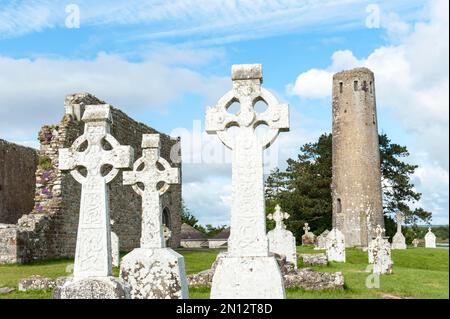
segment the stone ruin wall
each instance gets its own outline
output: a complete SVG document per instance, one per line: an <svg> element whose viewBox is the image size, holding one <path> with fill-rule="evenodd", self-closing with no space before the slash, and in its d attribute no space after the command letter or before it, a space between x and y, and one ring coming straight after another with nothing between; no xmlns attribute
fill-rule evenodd
<svg viewBox="0 0 450 319"><path fill-rule="evenodd" d="M347 246L367 247L369 239L375 236L374 230L377 224L384 226L381 185L380 159L374 76L370 70L365 68L359 68L348 71L339 72L333 76L333 127L332 132L333 144L332 148L333 160L333 180L332 184L333 206L333 225L344 233Z"/></svg>
<svg viewBox="0 0 450 319"><path fill-rule="evenodd" d="M39 153L39 165L36 171L36 184L34 208L31 213L21 218L18 223L17 240L19 248L17 252L17 261L22 262L54 258L73 257L75 252L76 239L81 191L81 185L76 182L69 173L63 173L58 170L58 149L71 146L75 139L83 133L84 125L80 120L86 105L106 103L89 94L74 94L66 97L65 104L65 116L59 124L43 126L39 134L39 139L41 143L41 149ZM111 229L119 236L121 251L129 251L139 246L140 242L141 218L141 198L133 190L131 186L123 186L122 181L122 171L110 185L110 201L111 217L115 222ZM141 146L142 134L159 133L155 130L133 120L120 110L112 107L112 115L113 121L110 133L123 145L131 145L135 151L134 160L138 159L142 154ZM180 243L181 219L181 184L170 186L169 191L162 196L162 200L166 222L173 233L167 245L174 248L178 247ZM177 151L180 157L178 140L171 139L168 135L161 134L161 155L174 166L182 168L180 158L177 165L171 161L170 152Z"/></svg>
<svg viewBox="0 0 450 319"><path fill-rule="evenodd" d="M38 160L37 151L31 148L26 147L8 142L0 139L0 224L15 224L22 215L31 211L34 205L34 200L32 194L34 193L36 180L34 176Z"/></svg>
<svg viewBox="0 0 450 319"><path fill-rule="evenodd" d="M8 142L0 139L0 263L17 262L17 228L15 224L20 217L33 209L34 201L33 197L36 181L34 173L37 167L38 155L36 150L26 147Z"/></svg>

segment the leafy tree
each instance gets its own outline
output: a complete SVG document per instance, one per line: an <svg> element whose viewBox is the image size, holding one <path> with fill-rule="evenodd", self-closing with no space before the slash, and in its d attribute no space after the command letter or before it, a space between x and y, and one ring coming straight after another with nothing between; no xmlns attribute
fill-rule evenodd
<svg viewBox="0 0 450 319"><path fill-rule="evenodd" d="M209 236L214 236L218 234L226 228L226 226L224 225L217 226L213 226L210 224L206 224L208 225L204 226L198 223L198 219L197 219L186 205L184 201L182 201L181 219L182 223L185 223L191 226L201 232Z"/></svg>
<svg viewBox="0 0 450 319"><path fill-rule="evenodd" d="M300 148L300 153L296 159L289 159L287 169L283 171L276 169L268 176L265 189L267 213L273 212L274 206L279 203L291 216L287 223L287 227L298 237L302 232L303 223L308 222L312 230L318 233L331 228L332 218L332 200L330 187L332 180L332 134L322 134L316 143L307 143ZM395 212L402 211L405 215L406 224L417 225L418 221L430 222L431 214L421 208L411 209L410 204L420 200L421 194L415 191L410 179L417 166L409 164L402 160L410 155L406 147L391 143L389 138L384 134L379 136L381 167L386 228L386 234L391 235L395 234L396 226L392 217ZM273 227L273 223L268 223L269 228Z"/></svg>
<svg viewBox="0 0 450 319"><path fill-rule="evenodd" d="M181 222L189 225L195 228L198 222L198 219L194 216L190 210L186 205L183 199L182 201L181 218Z"/></svg>

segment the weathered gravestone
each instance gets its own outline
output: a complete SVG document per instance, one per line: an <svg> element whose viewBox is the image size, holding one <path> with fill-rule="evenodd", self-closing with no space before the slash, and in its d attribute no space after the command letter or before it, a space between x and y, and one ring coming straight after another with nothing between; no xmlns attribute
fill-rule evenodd
<svg viewBox="0 0 450 319"><path fill-rule="evenodd" d="M416 248L417 248L420 242L419 239L415 238L412 242L413 246Z"/></svg>
<svg viewBox="0 0 450 319"><path fill-rule="evenodd" d="M263 167L263 150L269 146L276 138L280 131L287 131L289 127L288 105L279 103L273 94L261 87L262 79L262 66L258 64L250 65L233 65L232 70L233 89L224 95L218 102L217 106L207 109L205 123L206 131L211 134L216 134L225 146L232 150L232 184L231 229L228 244L228 253L226 257L222 258L217 266L212 283L211 298L215 299L264 298L285 298L285 294L282 277L275 258L269 254L266 230ZM255 127L261 124L267 124L270 133L260 139L255 133ZM256 113L254 106L259 101L265 102L268 107L263 113ZM235 101L240 103L240 111L235 114L226 111ZM227 133L227 129L232 126L238 126L237 133L234 139Z"/></svg>
<svg viewBox="0 0 450 319"><path fill-rule="evenodd" d="M342 232L337 229L338 228L333 228L328 234L326 238L326 254L329 261L344 262L346 261L345 242L345 238Z"/></svg>
<svg viewBox="0 0 450 319"><path fill-rule="evenodd" d="M305 246L314 246L315 242L315 236L312 232L308 231L310 230L309 224L307 223L305 223L303 229L305 233L304 234L302 237L302 245Z"/></svg>
<svg viewBox="0 0 450 319"><path fill-rule="evenodd" d="M109 196L107 184L111 182L117 175L120 168L129 168L133 160L133 149L129 146L121 146L110 133L111 117L111 110L109 105L91 105L86 107L83 117L85 124L84 134L77 139L70 148L60 149L59 154L59 167L61 171L70 171L71 175L82 185L80 209L73 277L55 290L55 298L68 299L115 299L129 298L129 286L121 280L112 276L111 243L111 235L109 209Z"/></svg>
<svg viewBox="0 0 450 319"><path fill-rule="evenodd" d="M289 218L289 214L281 211L281 207L277 205L273 214L269 214L268 217L269 220L274 220L276 224L275 229L269 231L267 235L269 242L269 251L277 254L286 256L286 260L294 264L297 269L297 262L296 245L295 238L291 232L285 229L286 227L283 221L284 220Z"/></svg>
<svg viewBox="0 0 450 319"><path fill-rule="evenodd" d="M120 246L119 239L117 235L114 231L111 230L111 250L112 260L112 264L114 267L118 267L120 264ZM111 220L111 226L115 225L114 224L114 220Z"/></svg>
<svg viewBox="0 0 450 319"><path fill-rule="evenodd" d="M388 274L392 273L393 263L391 256L391 246L386 238L383 238L382 234L386 231L378 224L375 230L376 236L370 243L368 249L368 253L369 263L373 265L373 273L378 274Z"/></svg>
<svg viewBox="0 0 450 319"><path fill-rule="evenodd" d="M428 230L427 234L425 236L425 247L428 248L436 248L436 238L435 234L431 231L431 227L429 227Z"/></svg>
<svg viewBox="0 0 450 319"><path fill-rule="evenodd" d="M185 271L184 258L170 248L166 248L166 240L162 220L162 209L160 196L169 189L167 185L180 183L180 173L178 168L172 168L166 160L160 157L160 134L144 134L142 144L143 156L135 162L133 171L124 172L124 185L130 185L142 198L142 221L141 246L125 256L122 260L120 270L120 276L131 285L131 298L136 299L183 299L188 298L188 286ZM162 181L166 185L158 190L158 186Z"/></svg>
<svg viewBox="0 0 450 319"><path fill-rule="evenodd" d="M326 230L323 232L318 236L317 236L314 249L317 250L325 250L326 248L326 238L330 231Z"/></svg>
<svg viewBox="0 0 450 319"><path fill-rule="evenodd" d="M406 241L404 236L401 231L401 226L404 221L404 216L401 212L397 212L396 217L397 227L397 231L395 235L393 237L391 248L394 249L406 249Z"/></svg>

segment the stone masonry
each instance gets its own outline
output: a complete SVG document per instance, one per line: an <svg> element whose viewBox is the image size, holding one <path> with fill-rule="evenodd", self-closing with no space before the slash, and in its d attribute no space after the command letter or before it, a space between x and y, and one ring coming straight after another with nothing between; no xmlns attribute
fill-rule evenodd
<svg viewBox="0 0 450 319"><path fill-rule="evenodd" d="M376 225L384 226L382 202L380 160L375 91L374 73L366 68L358 68L337 73L333 76L333 98L332 159L333 165L332 172L333 226L340 230L344 234L347 247L367 247L370 241L375 235L374 230Z"/></svg>
<svg viewBox="0 0 450 319"><path fill-rule="evenodd" d="M0 224L15 224L22 215L28 213L32 210L34 203L34 193L36 180L34 174L37 166L38 158L37 151L31 148L26 147L8 142L0 139Z"/></svg>
<svg viewBox="0 0 450 319"><path fill-rule="evenodd" d="M17 242L15 261L11 257L6 261L1 261L2 243L0 241L0 262L27 262L55 258L74 257L80 205L81 187L69 173L58 171L58 149L69 147L83 132L83 124L81 120L86 105L107 104L89 93L79 93L66 96L64 105L65 113L60 123L53 125L44 125L39 133L39 140L41 145L39 153L39 164L35 174L36 182L34 201L34 207L28 209L28 214L19 219L16 228L16 238L10 238L9 242ZM112 228L119 238L121 251L130 251L139 246L139 241L141 234L141 198L133 190L131 186L123 186L122 181L122 171L109 186L111 218L116 221ZM133 146L135 159L142 155L141 143L143 134L151 134L159 132L141 123L135 121L117 108L111 107L112 118L111 133L117 139L120 144ZM168 243L169 247L178 247L180 242L181 183L176 185L172 185L169 191L161 197L163 209L163 222L171 229L172 235ZM181 167L181 160L179 139L172 139L169 135L161 134L161 156L169 161L173 167ZM14 232L9 228L8 233Z"/></svg>

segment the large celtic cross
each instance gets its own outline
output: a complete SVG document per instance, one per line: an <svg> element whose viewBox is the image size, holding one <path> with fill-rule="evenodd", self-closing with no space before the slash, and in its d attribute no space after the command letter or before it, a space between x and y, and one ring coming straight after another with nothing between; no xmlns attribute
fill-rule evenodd
<svg viewBox="0 0 450 319"><path fill-rule="evenodd" d="M398 233L401 233L401 226L404 222L405 218L404 219L404 214L401 212L397 212L396 214L397 230Z"/></svg>
<svg viewBox="0 0 450 319"><path fill-rule="evenodd" d="M59 170L64 171L70 171L71 175L82 185L80 209L74 269L74 277L77 278L110 276L112 271L111 264L111 254L110 249L111 245L108 184L117 176L120 168L130 168L133 158L133 149L129 146L121 146L115 138L110 134L111 116L111 110L109 105L87 105L82 119L85 123L84 134L75 140L71 147L59 150Z"/></svg>
<svg viewBox="0 0 450 319"><path fill-rule="evenodd" d="M142 143L143 155L134 164L133 171L129 172L124 172L123 176L124 180L124 185L132 185L133 189L142 197L142 209L141 248L165 248L165 241L162 220L162 209L160 196L168 190L167 185L179 183L180 173L178 168L172 168L168 162L160 156L160 134L144 134ZM159 191L157 187L160 182L166 183ZM142 189L139 184L144 186Z"/></svg>
<svg viewBox="0 0 450 319"><path fill-rule="evenodd" d="M268 256L268 243L266 232L264 191L263 168L263 150L268 147L276 138L280 131L287 131L289 127L289 120L288 105L279 103L273 94L261 87L262 79L262 67L259 63L249 65L233 65L232 70L233 89L224 95L213 108L207 108L205 126L207 132L211 134L217 134L222 143L232 150L232 193L231 216L231 228L228 252L230 256ZM269 133L263 138L259 138L255 133L256 127L262 124L268 125ZM268 106L265 112L259 113L255 112L255 104L260 101L265 102ZM228 108L235 102L240 103L240 111L235 114L228 112ZM239 126L237 134L234 139L226 130L233 126Z"/></svg>

